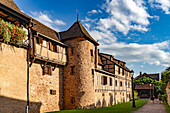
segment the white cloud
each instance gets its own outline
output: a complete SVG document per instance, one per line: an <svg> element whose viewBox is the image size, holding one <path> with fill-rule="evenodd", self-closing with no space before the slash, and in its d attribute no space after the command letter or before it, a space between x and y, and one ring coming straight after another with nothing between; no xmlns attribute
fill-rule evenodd
<svg viewBox="0 0 170 113"><path fill-rule="evenodd" d="M86 23L93 23L89 25L91 26L93 25L96 27L87 27L88 33L89 32L90 33L92 37L99 41L100 45L99 47L103 53L109 53L113 55L117 58L126 62L143 62L148 64L152 64L166 66L170 66L170 53L164 50L169 50L170 40L158 43L150 44L142 44L132 43L128 44L123 42L118 42L116 36L115 38L115 34L118 32L122 32L125 36L130 30L142 32L146 32L150 29L146 27L150 24L149 19L154 19L159 20L159 16L154 16L156 15L150 16L147 10L146 3L142 0L106 0L106 4L102 5L102 9L106 11L107 14L108 12L108 17L104 18L99 18L94 20L87 17L83 21L85 24L87 26ZM136 34L131 34L132 37L138 35ZM131 39L131 37L127 37L126 39ZM141 38L140 38L135 41L137 41L141 40Z"/></svg>
<svg viewBox="0 0 170 113"><path fill-rule="evenodd" d="M66 23L61 20L57 19L53 20L51 19L51 15L47 14L44 10L44 12L40 12L34 11L36 12L30 11L32 17L36 19L45 25L58 31L60 31L60 28L59 30L58 25L66 25Z"/></svg>
<svg viewBox="0 0 170 113"><path fill-rule="evenodd" d="M139 66L142 67L144 67L144 65Z"/></svg>
<svg viewBox="0 0 170 113"><path fill-rule="evenodd" d="M148 19L154 17L150 16L147 12L147 8L145 6L145 2L142 0L106 0L106 3L102 6L109 15L108 17L99 19L98 26L99 27L95 27L99 29L99 30L103 29L110 30L116 30L123 33L125 35L131 30L135 30L144 32L148 31L148 29L147 27L150 23Z"/></svg>
<svg viewBox="0 0 170 113"><path fill-rule="evenodd" d="M97 13L97 10L92 10L87 13L89 14L93 14Z"/></svg>
<svg viewBox="0 0 170 113"><path fill-rule="evenodd" d="M94 10L89 11L88 14L95 14L102 13L102 11L98 9L99 10L92 9Z"/></svg>
<svg viewBox="0 0 170 113"><path fill-rule="evenodd" d="M149 0L149 2L151 5L151 6L156 8L161 9L166 13L164 14L170 14L170 0Z"/></svg>
<svg viewBox="0 0 170 113"><path fill-rule="evenodd" d="M167 45L165 44L170 45L170 39L169 41L165 41L160 43L149 44L145 44L129 43L131 44L121 43L115 42L110 45L107 45L103 43L100 44L103 46L100 46L101 51L106 52L104 53L109 53L115 56L116 57L128 62L143 62L147 63L151 65L153 64L158 65L167 66L169 65L170 67L170 54L169 52L165 52L164 49L170 49L169 46L165 46Z"/></svg>
<svg viewBox="0 0 170 113"><path fill-rule="evenodd" d="M66 25L66 23L61 20L56 19L55 21L54 21L56 25Z"/></svg>

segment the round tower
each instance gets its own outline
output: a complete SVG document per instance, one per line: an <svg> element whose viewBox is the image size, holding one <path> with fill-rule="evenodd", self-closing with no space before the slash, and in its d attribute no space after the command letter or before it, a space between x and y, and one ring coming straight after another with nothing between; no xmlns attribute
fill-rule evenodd
<svg viewBox="0 0 170 113"><path fill-rule="evenodd" d="M98 44L88 33L85 29L80 22L75 22L71 28L67 31L63 32L60 33L62 41L68 45L69 45L68 50L67 48L68 58L68 64L64 69L64 104L65 109L84 108L93 108L95 104L95 93L93 79L94 79L95 59L95 51L94 49ZM74 38L67 38L65 37L69 35L69 37L74 36Z"/></svg>

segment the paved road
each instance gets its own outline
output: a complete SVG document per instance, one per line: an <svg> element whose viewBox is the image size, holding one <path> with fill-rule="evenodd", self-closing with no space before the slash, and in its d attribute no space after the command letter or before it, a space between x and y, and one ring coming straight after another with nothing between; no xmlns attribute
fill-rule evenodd
<svg viewBox="0 0 170 113"><path fill-rule="evenodd" d="M132 112L135 113L167 113L165 108L163 104L159 104L158 101L158 99L155 99L154 102L154 104L151 104L151 102L149 99L148 103L136 111Z"/></svg>

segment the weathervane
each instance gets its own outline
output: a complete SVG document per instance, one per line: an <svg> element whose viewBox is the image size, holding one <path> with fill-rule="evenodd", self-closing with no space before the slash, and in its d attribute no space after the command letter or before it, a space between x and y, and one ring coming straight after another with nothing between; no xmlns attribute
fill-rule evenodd
<svg viewBox="0 0 170 113"><path fill-rule="evenodd" d="M76 10L77 14L77 21L79 21L79 17L78 10Z"/></svg>

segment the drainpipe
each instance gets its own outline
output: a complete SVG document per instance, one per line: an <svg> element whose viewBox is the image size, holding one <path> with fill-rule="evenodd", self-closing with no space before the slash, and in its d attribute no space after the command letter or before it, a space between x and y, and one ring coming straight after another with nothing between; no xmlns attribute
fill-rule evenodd
<svg viewBox="0 0 170 113"><path fill-rule="evenodd" d="M31 26L32 21L33 20L31 20L28 27L28 39L29 41L27 49L27 113L29 113L30 104L29 91L29 75L30 61L30 51L32 43L31 44L32 34L31 30L32 24Z"/></svg>

